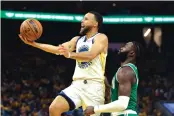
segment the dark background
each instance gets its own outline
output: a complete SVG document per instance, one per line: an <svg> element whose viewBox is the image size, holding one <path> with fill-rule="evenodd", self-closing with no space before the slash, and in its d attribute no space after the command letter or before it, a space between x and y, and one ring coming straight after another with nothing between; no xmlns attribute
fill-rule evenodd
<svg viewBox="0 0 174 116"><path fill-rule="evenodd" d="M174 14L174 3L172 2L58 2L54 1L50 2L34 2L28 1L24 2L20 1L13 2L5 1L7 2L2 2L2 10L28 11L35 12L68 13L80 14L84 14L89 11L94 10L99 12L104 15L130 15L128 16L135 15L170 15ZM143 42L142 35L142 28L146 26L154 27L158 26L162 27L163 31L163 35L165 39L163 39L163 46L171 47L173 42L173 39L171 39L173 35L174 24L119 24L104 24L103 27L102 32L106 33L108 35L110 43L111 42L123 42L135 40L138 41ZM41 21L41 22L43 26L44 32L41 39L38 41L49 42L56 44L66 41L70 39L74 36L78 34L80 27L80 23L55 22ZM23 20L14 20L2 19L2 39L2 43L10 40L12 44L14 42L19 42L18 44L20 44L19 39L18 40L17 35L19 32L19 27ZM117 4L114 8L113 4ZM9 38L7 39L3 39L4 38Z"/></svg>
<svg viewBox="0 0 174 116"><path fill-rule="evenodd" d="M89 11L94 10L104 15L130 15L128 16L135 15L170 15L174 14L174 2L58 2L54 1L50 2L35 2L31 1L25 2L19 1L13 2L7 1L2 3L2 10L26 11L33 12L40 12L65 13L84 14ZM164 57L170 53L168 59L173 59L174 41L173 36L174 24L103 24L102 32L106 34L109 38L110 43L115 42L120 43L131 41L137 41L145 45L145 43L142 34L142 29L145 27L161 27L163 32L163 36L161 49L162 49ZM57 45L66 41L70 40L74 36L78 35L80 28L80 23L62 22L45 21L41 21L43 28L43 33L42 37L37 41L50 44ZM47 53L41 51L34 48L29 47L22 43L18 37L20 25L24 20L21 20L2 19L2 39L1 37L2 45L2 54L4 50L9 51L14 51L18 53L30 51L36 51L40 53L45 55ZM170 64L173 64L173 60L169 64L169 70L174 67ZM156 48L152 39L152 50ZM114 3L117 6L113 6ZM48 54L48 56L52 54Z"/></svg>

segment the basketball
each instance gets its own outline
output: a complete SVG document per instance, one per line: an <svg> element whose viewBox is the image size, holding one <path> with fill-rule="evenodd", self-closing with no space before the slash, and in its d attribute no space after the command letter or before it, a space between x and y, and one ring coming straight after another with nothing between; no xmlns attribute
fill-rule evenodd
<svg viewBox="0 0 174 116"><path fill-rule="evenodd" d="M29 41L34 41L41 37L43 30L43 28L41 24L38 20L34 19L25 19L27 20L23 21L20 27L20 33Z"/></svg>

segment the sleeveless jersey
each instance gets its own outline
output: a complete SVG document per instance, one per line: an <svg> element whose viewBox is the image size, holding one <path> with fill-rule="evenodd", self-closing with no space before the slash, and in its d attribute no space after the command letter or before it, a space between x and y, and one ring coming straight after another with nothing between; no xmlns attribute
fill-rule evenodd
<svg viewBox="0 0 174 116"><path fill-rule="evenodd" d="M132 110L137 112L137 92L138 84L139 80L137 67L133 64L131 63L129 63L122 66L129 66L134 72L136 76L136 83L133 84L131 88L130 100L129 101L128 106L126 110ZM113 78L112 82L112 86L111 93L112 91L111 100L113 101L118 100L118 89L119 83L117 79L117 74L121 67L117 70L117 71Z"/></svg>
<svg viewBox="0 0 174 116"><path fill-rule="evenodd" d="M87 62L83 62L76 60L76 64L74 73L73 78L73 80L83 79L84 80L92 79L93 80L103 81L104 80L104 76L105 66L107 54L106 54L102 52L103 53L101 53L93 59L91 61ZM100 33L98 33L96 34L90 38L88 39L86 39L86 36L81 37L77 40L76 47L76 53L88 51L90 51L91 48L94 42L95 37Z"/></svg>

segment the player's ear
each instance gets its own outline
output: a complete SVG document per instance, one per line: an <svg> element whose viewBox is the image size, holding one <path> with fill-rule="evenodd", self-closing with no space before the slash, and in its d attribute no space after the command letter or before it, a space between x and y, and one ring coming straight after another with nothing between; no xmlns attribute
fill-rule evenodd
<svg viewBox="0 0 174 116"><path fill-rule="evenodd" d="M129 55L132 56L136 55L134 54L136 53L132 50L133 51L130 51Z"/></svg>
<svg viewBox="0 0 174 116"><path fill-rule="evenodd" d="M96 28L98 26L98 22L96 21L94 25Z"/></svg>

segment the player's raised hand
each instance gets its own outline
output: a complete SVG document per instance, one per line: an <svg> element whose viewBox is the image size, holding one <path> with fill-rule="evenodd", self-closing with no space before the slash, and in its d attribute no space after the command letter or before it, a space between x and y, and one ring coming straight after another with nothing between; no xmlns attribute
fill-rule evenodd
<svg viewBox="0 0 174 116"><path fill-rule="evenodd" d="M35 42L27 40L27 38L21 34L18 35L19 37L25 44L31 45Z"/></svg>
<svg viewBox="0 0 174 116"><path fill-rule="evenodd" d="M89 116L93 114L95 114L94 109L94 107L92 106L88 106L84 112L85 116Z"/></svg>

